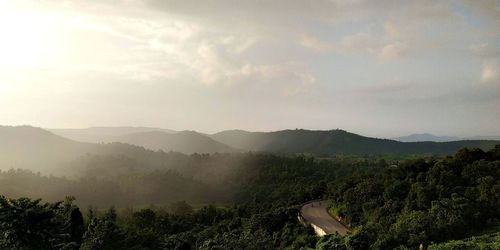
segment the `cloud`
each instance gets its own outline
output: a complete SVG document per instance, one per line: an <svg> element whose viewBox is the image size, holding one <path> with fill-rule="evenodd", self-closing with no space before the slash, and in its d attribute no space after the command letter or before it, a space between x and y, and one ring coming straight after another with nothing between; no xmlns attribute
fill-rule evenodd
<svg viewBox="0 0 500 250"><path fill-rule="evenodd" d="M60 103L68 103L72 100L87 99L82 106L94 105L89 112L105 118L110 111L132 109L137 111L134 118L124 117L120 121L129 119L162 121L157 114L167 112L170 121L185 125L200 115L184 115L203 110L208 111L228 108L217 119L207 118L212 127L224 127L229 116L237 122L248 110L258 114L289 114L281 122L289 125L304 120L303 114L321 118L326 126L351 119L334 119L329 114L339 111L343 114L357 114L361 117L380 115L373 104L388 104L399 116L390 117L394 124L405 122L404 117L426 118L426 114L439 110L453 117L455 108L473 98L480 106L482 98L493 100L498 92L500 54L498 4L493 1L445 0L400 1L388 0L329 0L307 1L293 0L253 1L209 0L203 2L192 0L91 0L87 1L45 0L41 1L22 1L30 10L59 18L50 28L51 34L43 33L62 56L51 57L51 63L32 71L25 70L15 74L4 68L0 75L0 98L3 108L25 102L27 107L35 106L34 96L54 90L71 91ZM36 100L48 111L55 103L50 94ZM435 96L449 96L446 102L429 102L427 110L421 110L422 103ZM498 118L498 109L485 108L475 114ZM318 104L308 112L291 112L290 106L310 107L311 103ZM455 124L469 123L465 111L455 116ZM60 121L80 118L60 112ZM17 31L16 23L5 21L6 25ZM0 10L14 17L19 13ZM37 93L30 92L34 85L39 86ZM34 28L27 20L26 30ZM259 124L268 124L268 120L262 119ZM377 86L362 88L374 82ZM11 87L10 82L24 87ZM99 124L99 120L83 122ZM34 39L24 39L27 45ZM459 87L466 90L456 94ZM489 84L474 85L478 81ZM42 104L49 99L53 104ZM39 22L36 26L49 26Z"/></svg>
<svg viewBox="0 0 500 250"><path fill-rule="evenodd" d="M380 46L381 41L380 37L375 36L375 35L364 32L359 32L355 34L343 37L339 43L339 47L343 50L355 52L360 52L358 51L364 52L371 53L375 50Z"/></svg>
<svg viewBox="0 0 500 250"><path fill-rule="evenodd" d="M500 67L499 67L497 62L496 61L492 61L490 62L484 63L481 72L481 81L485 83L491 83L500 84Z"/></svg>
<svg viewBox="0 0 500 250"><path fill-rule="evenodd" d="M478 59L482 61L481 71L480 76L480 81L484 83L493 84L500 84L500 67L498 61L500 58L500 48L496 45L492 45L487 42L482 42L480 43L476 43L472 44L469 48L473 55L477 57Z"/></svg>
<svg viewBox="0 0 500 250"><path fill-rule="evenodd" d="M310 49L322 52L347 53L371 53L376 50L382 43L381 39L371 34L364 32L360 32L354 34L343 36L339 41L333 42L326 41L314 36L310 35L302 35L299 44L304 47Z"/></svg>
<svg viewBox="0 0 500 250"><path fill-rule="evenodd" d="M346 54L359 53L378 58L383 62L389 62L403 57L409 55L410 48L408 44L395 40L389 39L383 35L376 35L364 32L360 32L355 34L345 36L339 42L328 42L310 35L303 35L300 41L300 45L308 49L316 50L320 52ZM392 33L389 35L393 38L396 34ZM397 32L395 30L391 30L391 32Z"/></svg>
<svg viewBox="0 0 500 250"><path fill-rule="evenodd" d="M407 53L409 49L407 45L399 42L395 42L395 43L388 44L383 47L381 51L380 56L381 60L385 61L389 61L397 59L402 57L407 54Z"/></svg>
<svg viewBox="0 0 500 250"><path fill-rule="evenodd" d="M389 94L393 93L400 94L401 92L405 92L413 90L416 88L417 84L413 83L406 83L398 81L391 81L391 82L364 87L358 89L357 92L365 94L384 94L388 93Z"/></svg>
<svg viewBox="0 0 500 250"><path fill-rule="evenodd" d="M294 96L300 94L308 93L313 88L316 81L315 77L300 65L293 63L284 63L286 64L270 65L255 65L247 64L242 67L240 71L235 74L234 77L242 77L246 79L246 81L255 81L263 83L268 83L267 87L272 87L272 85L281 85L280 89L281 89L283 95L288 96Z"/></svg>
<svg viewBox="0 0 500 250"><path fill-rule="evenodd" d="M487 59L496 58L500 56L500 50L499 46L494 46L487 42L483 42L479 43L476 43L472 44L469 48L472 53L476 56L480 58Z"/></svg>
<svg viewBox="0 0 500 250"><path fill-rule="evenodd" d="M324 52L328 52L333 51L337 48L336 47L333 43L331 43L321 40L317 37L316 37L309 35L303 34L300 40L300 45L306 48L314 50Z"/></svg>
<svg viewBox="0 0 500 250"><path fill-rule="evenodd" d="M384 27L385 33L386 33L388 37L392 38L396 38L400 36L401 32L399 28L394 24L390 22L386 22L384 23Z"/></svg>
<svg viewBox="0 0 500 250"><path fill-rule="evenodd" d="M500 26L500 3L496 0L483 0L481 1L467 0L462 2L468 7L476 17L480 19L487 20L489 25L493 26L492 33L496 35L500 34L499 28Z"/></svg>

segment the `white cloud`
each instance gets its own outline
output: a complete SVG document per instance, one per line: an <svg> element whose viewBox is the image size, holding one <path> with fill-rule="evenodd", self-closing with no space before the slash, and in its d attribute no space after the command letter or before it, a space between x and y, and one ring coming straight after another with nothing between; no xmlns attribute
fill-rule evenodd
<svg viewBox="0 0 500 250"><path fill-rule="evenodd" d="M494 58L500 56L500 49L498 46L494 46L487 42L483 42L479 43L475 43L470 46L470 49L472 53L480 58Z"/></svg>
<svg viewBox="0 0 500 250"><path fill-rule="evenodd" d="M300 43L303 47L322 52L329 52L346 54L359 53L379 58L383 62L392 61L408 55L410 48L408 44L401 42L397 40L389 39L384 35L379 35L362 32L346 36L337 42L330 42L324 41L316 37L309 35L303 35ZM396 37L394 28L392 26L389 36L392 37Z"/></svg>
<svg viewBox="0 0 500 250"><path fill-rule="evenodd" d="M186 116L186 111L213 110L232 106L233 111L219 112L220 119L207 118L214 127L223 126L230 115L235 121L241 119L242 110L252 110L256 113L275 114L294 106L306 107L305 102L318 104L311 112L311 117L321 117L329 124L350 119L330 120L335 110L363 117L380 114L366 106L383 98L405 117L409 113L402 104L407 103L407 97L434 92L440 95L470 84L475 79L487 83L499 82L498 35L498 6L492 1L445 1L423 0L419 1L367 0L344 1L338 0L298 1L281 0L271 1L246 1L212 0L203 2L192 0L176 0L72 1L48 0L43 1L23 1L30 11L57 16L57 22L31 24L29 13L21 28L43 27L37 33L26 32L26 39L11 39L13 45L24 44L28 45L51 44L60 55L51 57L51 64L45 64L43 69L21 70L15 74L5 68L0 70L0 108L26 102L26 106L57 106L50 94L40 95L52 91L72 91L61 104L83 99L94 107L89 112L105 118L104 110L124 110L121 105L136 109L135 118L123 117L120 121L135 119L147 122L166 110L177 115L180 124L187 124L197 115ZM385 83L393 78L400 79L408 85L390 84L367 89L361 105L345 94L373 82ZM452 109L466 102L455 99L448 105L430 105L428 110L440 110L449 115L455 114ZM294 113L290 111L290 116L280 122L291 124L299 120L304 121L303 112ZM0 19L26 17L0 8ZM1 49L24 63L23 55L14 53L6 47ZM60 111L60 121L80 118ZM17 33L16 22L5 21L3 25ZM383 64L379 62L394 62L407 57L413 58L402 63ZM485 62L477 73L466 69L477 67L478 62ZM416 107L414 118L426 117ZM400 124L403 119L394 116L394 124ZM254 100L264 104L259 111ZM486 109L482 114L491 116L492 112ZM27 91L38 85L38 92ZM195 96L197 101L182 102ZM40 42L39 37L47 38L49 42ZM30 50L21 50L28 56L32 54ZM474 98L482 100L483 91ZM8 86L11 82L25 87ZM101 123L97 119L86 123ZM267 124L268 120L260 120L260 124ZM335 105L324 105L335 101ZM412 88L417 82L420 87ZM38 95L43 97L32 101Z"/></svg>
<svg viewBox="0 0 500 250"><path fill-rule="evenodd" d="M378 37L375 35L364 32L356 33L342 37L339 41L335 42L324 41L317 37L310 35L302 35L299 44L304 47L310 49L322 52L347 53L365 53L372 54L380 46L382 42L382 38Z"/></svg>
<svg viewBox="0 0 500 250"><path fill-rule="evenodd" d="M295 63L284 63L286 64L266 65L255 65L247 64L242 67L233 77L237 78L241 77L245 78L245 81L255 81L263 83L267 83L267 87L278 87L284 96L292 96L309 92L313 88L316 81L315 77L301 66Z"/></svg>
<svg viewBox="0 0 500 250"><path fill-rule="evenodd" d="M251 48L258 40L256 37L245 37L241 36L229 35L230 36L223 37L222 40L222 44L223 44L227 47L227 51L231 53L239 54L244 52Z"/></svg>
<svg viewBox="0 0 500 250"><path fill-rule="evenodd" d="M304 33L301 38L299 44L306 48L324 52L334 51L336 48L334 44L323 41L316 37L309 35L305 35Z"/></svg>
<svg viewBox="0 0 500 250"><path fill-rule="evenodd" d="M399 28L394 24L391 22L386 22L384 25L384 29L387 36L391 38L395 38L399 37L401 32Z"/></svg>
<svg viewBox="0 0 500 250"><path fill-rule="evenodd" d="M500 67L499 67L497 62L493 61L491 62L484 63L482 68L481 75L481 81L485 83L496 83L500 84Z"/></svg>
<svg viewBox="0 0 500 250"><path fill-rule="evenodd" d="M381 60L385 61L389 61L394 60L400 58L405 55L408 51L408 46L404 44L399 42L394 42L396 43L391 43L384 46L381 51L380 56Z"/></svg>

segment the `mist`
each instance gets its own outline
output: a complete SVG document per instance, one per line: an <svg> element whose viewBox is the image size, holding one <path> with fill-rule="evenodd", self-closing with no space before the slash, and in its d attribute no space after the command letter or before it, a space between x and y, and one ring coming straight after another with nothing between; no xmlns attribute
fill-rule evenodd
<svg viewBox="0 0 500 250"><path fill-rule="evenodd" d="M343 1L250 3L233 4L223 0L212 1L204 6L192 1L145 1L121 1L119 5L106 2L4 1L0 8L2 28L0 86L0 113L3 125L29 125L47 128L83 128L95 126L128 126L166 128L180 131L193 130L209 134L232 129L264 132L298 128L318 130L341 129L373 137L390 138L419 133L462 137L483 136L498 136L500 83L497 3L493 1L478 1L400 3L385 1L378 6L368 1L348 2Z"/></svg>
<svg viewBox="0 0 500 250"><path fill-rule="evenodd" d="M227 0L124 0L102 1L42 0L0 0L0 249L45 250L161 250L165 249L184 250L339 249L343 250L386 249L500 249L500 0L422 0L418 1L368 0L263 1Z"/></svg>

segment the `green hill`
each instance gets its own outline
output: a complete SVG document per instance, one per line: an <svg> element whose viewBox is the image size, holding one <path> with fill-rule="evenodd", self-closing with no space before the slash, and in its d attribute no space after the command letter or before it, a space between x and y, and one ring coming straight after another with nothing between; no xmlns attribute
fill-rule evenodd
<svg viewBox="0 0 500 250"><path fill-rule="evenodd" d="M469 140L446 142L401 142L393 140L366 137L340 130L319 131L296 129L298 130L287 130L272 132L250 132L238 130L230 130L211 135L212 138L237 149L245 150L286 153L310 153L318 155L357 154L436 154L441 155L454 153L459 149L464 147L479 148L486 150L493 148L499 141L481 140Z"/></svg>
<svg viewBox="0 0 500 250"><path fill-rule="evenodd" d="M153 150L174 151L187 154L198 153L230 152L235 150L224 144L214 140L209 137L193 131L184 131L173 134L159 131L152 131L150 132L134 133L121 136L116 138L116 141L119 142L131 144L144 147Z"/></svg>
<svg viewBox="0 0 500 250"><path fill-rule="evenodd" d="M147 127L127 127L124 126L120 127L94 127L78 129L49 129L47 130L53 133L75 141L96 143L105 142L116 142L116 138L125 135L135 133L141 133L146 132L159 131L172 134L177 132L177 131L166 129Z"/></svg>
<svg viewBox="0 0 500 250"><path fill-rule="evenodd" d="M101 144L77 142L54 134L48 131L39 128L27 126L20 126L16 127L8 126L0 126L0 169L22 168L45 173L72 174L76 168L73 168L75 160L90 155L101 155L126 157L136 160L135 166L154 168L173 168L183 161L184 155L177 153L171 153L157 152L138 146L121 143L99 143Z"/></svg>

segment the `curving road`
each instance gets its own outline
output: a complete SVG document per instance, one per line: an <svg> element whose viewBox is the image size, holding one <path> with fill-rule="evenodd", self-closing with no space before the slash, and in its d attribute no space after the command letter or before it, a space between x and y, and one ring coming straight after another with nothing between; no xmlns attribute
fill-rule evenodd
<svg viewBox="0 0 500 250"><path fill-rule="evenodd" d="M331 216L327 211L329 202L326 200L322 200L320 201L316 201L305 204L301 209L301 214L305 221L315 227L319 228L320 230L315 229L316 233L321 236L327 234L333 234L338 231L338 234L343 236L350 232L348 228L347 228Z"/></svg>

